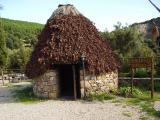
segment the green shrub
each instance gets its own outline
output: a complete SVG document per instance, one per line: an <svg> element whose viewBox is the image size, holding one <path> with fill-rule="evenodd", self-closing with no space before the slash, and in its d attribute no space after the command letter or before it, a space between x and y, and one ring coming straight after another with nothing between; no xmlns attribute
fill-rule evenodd
<svg viewBox="0 0 160 120"><path fill-rule="evenodd" d="M135 75L135 77L143 78L144 77L149 77L150 75L150 73L145 70L147 69L142 69L144 68L140 69L137 69Z"/></svg>
<svg viewBox="0 0 160 120"><path fill-rule="evenodd" d="M102 92L100 93L96 93L98 94L94 93L89 95L88 100L92 100L90 101L96 100L101 101L106 100L110 100L114 98L115 97L108 94L109 93Z"/></svg>
<svg viewBox="0 0 160 120"><path fill-rule="evenodd" d="M119 91L119 95L126 97L132 97L140 95L142 95L142 92L137 88L133 88L132 91L132 95L131 92L131 87L120 87Z"/></svg>
<svg viewBox="0 0 160 120"><path fill-rule="evenodd" d="M160 92L160 81L155 81L154 87L156 92Z"/></svg>
<svg viewBox="0 0 160 120"><path fill-rule="evenodd" d="M33 90L33 86L28 86L21 88L22 87L13 90L13 97L16 98L17 101L25 103L33 103L43 101L43 99L38 98L34 95Z"/></svg>
<svg viewBox="0 0 160 120"><path fill-rule="evenodd" d="M145 77L143 78L147 77L150 77L150 73L151 75L150 71L147 71L147 70L143 68L138 68L140 69L136 69L136 71L134 75L134 77L142 78ZM131 77L131 70L127 72L125 71L124 73L124 71L119 74L120 77Z"/></svg>

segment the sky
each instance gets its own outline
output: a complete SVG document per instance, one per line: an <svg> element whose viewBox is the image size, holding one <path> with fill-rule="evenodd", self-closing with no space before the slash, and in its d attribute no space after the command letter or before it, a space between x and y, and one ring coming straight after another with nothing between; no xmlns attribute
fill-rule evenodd
<svg viewBox="0 0 160 120"><path fill-rule="evenodd" d="M106 31L106 30L110 31L115 30L113 26L117 24L117 22L121 22L123 26L124 25L129 25L134 23L141 22L155 18L160 16L160 13L147 1L149 0L0 0L0 4L3 6L3 10L0 11L0 16L6 18L17 20L20 20L34 22L45 24L53 12L57 8L59 4L73 4L81 13L92 21L95 25L99 31ZM160 0L152 0L156 5L160 8Z"/></svg>

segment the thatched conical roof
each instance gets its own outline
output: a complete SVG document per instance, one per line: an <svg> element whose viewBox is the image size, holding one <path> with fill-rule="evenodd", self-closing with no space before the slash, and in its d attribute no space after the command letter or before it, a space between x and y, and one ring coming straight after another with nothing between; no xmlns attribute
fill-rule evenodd
<svg viewBox="0 0 160 120"><path fill-rule="evenodd" d="M38 76L46 72L47 70L52 69L54 65L61 64L77 64L80 62L81 56L83 53L86 57L86 69L88 72L97 74L117 70L118 66L116 59L109 44L102 37L96 28L92 23L90 20L85 17L72 5L59 5L58 9L54 11L54 12L50 18L47 22L44 28L38 38L38 42L36 46L26 67L26 75L31 78L37 77Z"/></svg>

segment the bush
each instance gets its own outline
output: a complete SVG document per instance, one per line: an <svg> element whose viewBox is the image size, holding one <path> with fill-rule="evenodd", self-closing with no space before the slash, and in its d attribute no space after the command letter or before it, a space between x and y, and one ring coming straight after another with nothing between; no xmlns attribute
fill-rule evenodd
<svg viewBox="0 0 160 120"><path fill-rule="evenodd" d="M147 76L151 74L147 74L149 73L144 69L137 69L135 75L135 77L143 78L144 77L149 77Z"/></svg>
<svg viewBox="0 0 160 120"><path fill-rule="evenodd" d="M149 77L150 77L150 73L151 75L150 71L145 70L147 69L141 68L142 69L138 68L140 69L136 69L136 71L134 75L134 77L142 78ZM119 74L120 77L131 77L131 69L130 71L126 72L128 71L124 71Z"/></svg>
<svg viewBox="0 0 160 120"><path fill-rule="evenodd" d="M106 100L110 100L114 98L114 97L104 92L100 93L95 94L97 93L91 94L89 95L88 100L92 100L90 101L96 100L101 101Z"/></svg>
<svg viewBox="0 0 160 120"><path fill-rule="evenodd" d="M132 95L131 92L131 87L120 87L119 91L119 95L126 97L133 97L137 96L142 95L142 92L137 88L133 88L132 91Z"/></svg>
<svg viewBox="0 0 160 120"><path fill-rule="evenodd" d="M160 92L160 81L155 81L154 88L156 92Z"/></svg>
<svg viewBox="0 0 160 120"><path fill-rule="evenodd" d="M38 98L34 95L33 90L33 86L27 86L22 88L22 86L19 86L19 89L18 86L15 87L18 89L14 89L13 92L13 97L17 99L18 102L29 103L31 103L43 101L43 99Z"/></svg>

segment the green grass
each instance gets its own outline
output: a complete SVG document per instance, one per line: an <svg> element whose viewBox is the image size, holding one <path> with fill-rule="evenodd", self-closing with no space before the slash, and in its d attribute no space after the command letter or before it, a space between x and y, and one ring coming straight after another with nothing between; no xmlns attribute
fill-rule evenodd
<svg viewBox="0 0 160 120"><path fill-rule="evenodd" d="M130 117L133 115L129 112L128 111L121 113L125 116Z"/></svg>
<svg viewBox="0 0 160 120"><path fill-rule="evenodd" d="M154 99L151 99L150 92L151 91L142 90L138 89L139 92L137 92L141 94L133 94L135 95L128 98L126 98L122 101L129 105L133 105L138 106L142 108L142 111L146 112L148 115L153 116L154 116L158 119L160 119L160 112L157 111L153 108L155 100L156 101L160 101L160 93L158 92L159 93L155 92L154 95ZM141 118L143 119L145 120L145 118Z"/></svg>
<svg viewBox="0 0 160 120"><path fill-rule="evenodd" d="M90 95L87 99L91 101L96 100L101 101L114 99L115 97L112 95L108 94L104 92L100 93L97 94L95 92L94 94L90 94Z"/></svg>
<svg viewBox="0 0 160 120"><path fill-rule="evenodd" d="M141 116L140 119L141 120L149 120L149 117L145 116Z"/></svg>
<svg viewBox="0 0 160 120"><path fill-rule="evenodd" d="M22 87L18 86L14 86L15 88L15 90L14 88L12 92L13 94L13 98L15 98L17 102L20 102L28 104L41 102L45 100L40 98L39 98L34 95L33 91L33 87L30 85L25 87L20 86Z"/></svg>

